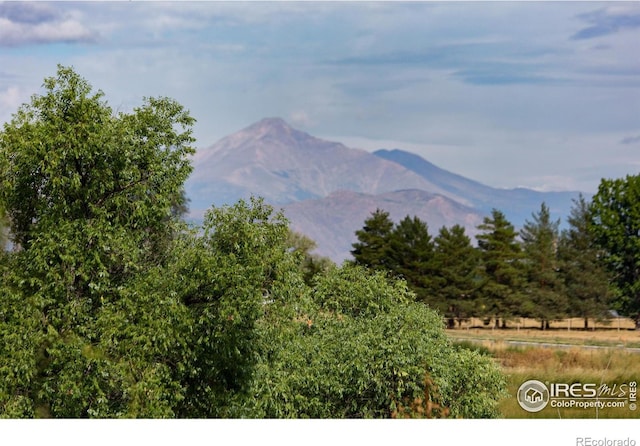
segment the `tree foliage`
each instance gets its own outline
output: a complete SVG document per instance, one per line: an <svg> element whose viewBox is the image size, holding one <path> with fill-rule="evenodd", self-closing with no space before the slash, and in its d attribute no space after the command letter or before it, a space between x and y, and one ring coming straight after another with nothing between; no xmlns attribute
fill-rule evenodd
<svg viewBox="0 0 640 446"><path fill-rule="evenodd" d="M41 234L60 221L86 221L109 220L114 227L126 227L143 242L151 242L150 236L163 227L172 205L184 199L182 194L183 184L192 169L186 157L193 153L190 127L195 121L180 105L167 98L149 98L131 114L115 114L104 101L102 92L94 93L90 85L70 68L59 67L57 76L44 80L45 94L33 96L30 104L24 105L4 127L0 141L0 168L3 173L2 201L10 219L14 241L26 249Z"/></svg>
<svg viewBox="0 0 640 446"><path fill-rule="evenodd" d="M603 179L599 186L598 191L592 200L590 209L591 217L590 230L594 236L596 244L603 249L604 261L613 275L613 279L617 289L618 297L616 301L619 310L636 319L637 326L640 327L640 175L629 175L624 178L611 180Z"/></svg>
<svg viewBox="0 0 640 446"><path fill-rule="evenodd" d="M262 417L308 417L312 418L417 416L438 417L498 417L497 401L504 393L504 379L490 359L466 350L461 351L451 345L444 332L440 316L421 303L417 302L404 281L390 281L383 272L371 272L361 267L346 264L318 277L310 295L312 302L302 315L280 322L290 328L286 330L274 330L272 325L265 327L264 361L259 367L252 394L256 396L257 404L241 414Z"/></svg>
<svg viewBox="0 0 640 446"><path fill-rule="evenodd" d="M298 275L289 272L298 270L293 257L285 248L289 229L281 213L273 215L272 209L257 198L248 203L241 201L232 206L211 209L206 215L201 236L187 235L177 243L174 260L168 270L176 294L187 309L190 333L189 342L192 360L188 367L189 374L184 381L186 400L181 405L179 415L190 417L224 417L230 402L242 395L249 385L258 355L256 325L263 313L266 301L283 298L279 289L304 285Z"/></svg>

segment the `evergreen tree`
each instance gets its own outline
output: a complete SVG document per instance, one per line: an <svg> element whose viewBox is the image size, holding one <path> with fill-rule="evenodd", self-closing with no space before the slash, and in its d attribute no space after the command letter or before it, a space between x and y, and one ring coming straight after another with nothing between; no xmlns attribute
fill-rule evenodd
<svg viewBox="0 0 640 446"><path fill-rule="evenodd" d="M351 253L356 264L366 266L376 270L389 269L389 240L394 225L387 212L377 208L365 221L362 229L356 231L356 235L359 241L351 245L353 249Z"/></svg>
<svg viewBox="0 0 640 446"><path fill-rule="evenodd" d="M561 274L566 290L569 303L569 316L584 318L584 328L588 329L588 318L599 318L606 314L612 297L609 285L610 278L606 269L600 260L603 254L602 250L596 246L593 235L589 230L591 216L588 203L581 194L579 199L574 201L574 205L568 218L569 228L562 232L558 249Z"/></svg>
<svg viewBox="0 0 640 446"><path fill-rule="evenodd" d="M507 319L521 315L523 311L522 291L523 273L521 262L522 258L521 246L516 239L517 234L513 226L501 211L493 209L490 217L485 217L482 224L478 226L482 233L476 236L482 264L481 270L483 283L480 292L480 304L481 314L486 317L495 317L498 326L498 318L502 318L504 327Z"/></svg>
<svg viewBox="0 0 640 446"><path fill-rule="evenodd" d="M415 216L410 218L408 215L395 226L389 238L388 262L390 270L396 275L406 280L409 286L416 295L418 299L438 308L438 303L433 300L431 283L433 254L433 242L428 230L427 224Z"/></svg>
<svg viewBox="0 0 640 446"><path fill-rule="evenodd" d="M543 328L548 328L549 321L566 317L568 309L568 302L564 292L561 278L558 272L557 245L558 245L560 220L552 221L548 206L543 202L539 212L532 214L533 221L527 220L520 234L523 244L525 258L526 284L525 288L527 315L540 320Z"/></svg>
<svg viewBox="0 0 640 446"><path fill-rule="evenodd" d="M464 226L456 225L451 228L442 227L435 240L434 265L434 289L442 311L449 319L449 327L453 326L454 318L466 318L478 315L477 289L479 285L479 252L472 246L470 238L465 234Z"/></svg>

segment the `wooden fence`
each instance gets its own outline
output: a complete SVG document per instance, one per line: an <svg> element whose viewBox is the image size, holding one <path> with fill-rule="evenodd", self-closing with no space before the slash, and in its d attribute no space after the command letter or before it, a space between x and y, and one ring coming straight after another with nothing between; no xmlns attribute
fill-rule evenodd
<svg viewBox="0 0 640 446"><path fill-rule="evenodd" d="M486 329L488 330L501 329L503 320L499 320L499 326L496 328L496 320L493 318L488 319L478 318L468 318L451 320L448 318L443 318L445 325L450 328L458 330L473 329ZM588 330L635 330L635 323L632 319L624 317L618 317L605 320L588 319ZM563 329L568 331L577 330L584 331L585 322L583 318L568 318L570 319L556 320L549 321L549 330L556 330ZM520 318L514 318L506 321L506 328L510 330L531 329L541 329L541 323L538 319ZM451 327L451 322L453 322L453 327Z"/></svg>

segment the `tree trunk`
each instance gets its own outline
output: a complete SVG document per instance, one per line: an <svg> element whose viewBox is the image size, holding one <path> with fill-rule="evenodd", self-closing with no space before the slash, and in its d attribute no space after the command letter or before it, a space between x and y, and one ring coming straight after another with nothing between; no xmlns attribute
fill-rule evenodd
<svg viewBox="0 0 640 446"><path fill-rule="evenodd" d="M588 328L588 319L589 318L585 317L584 322L584 326L585 332Z"/></svg>

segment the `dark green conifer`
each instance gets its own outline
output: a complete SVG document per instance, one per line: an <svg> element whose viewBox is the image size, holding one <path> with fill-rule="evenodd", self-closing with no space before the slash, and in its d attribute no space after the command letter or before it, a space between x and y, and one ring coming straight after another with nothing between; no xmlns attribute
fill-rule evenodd
<svg viewBox="0 0 640 446"><path fill-rule="evenodd" d="M389 268L396 275L406 280L410 288L415 292L418 299L430 304L435 307L439 306L435 300L432 290L433 262L434 247L432 238L429 233L427 224L416 216L412 217L407 216L397 224L391 233L389 247Z"/></svg>
<svg viewBox="0 0 640 446"><path fill-rule="evenodd" d="M362 229L356 231L358 242L352 244L353 249L351 252L354 258L356 264L366 266L377 270L388 269L389 265L389 240L393 227L393 221L389 218L389 213L380 209L376 209L365 221Z"/></svg>
<svg viewBox="0 0 640 446"><path fill-rule="evenodd" d="M520 234L522 240L525 257L524 263L527 282L525 289L525 293L528 309L527 316L540 320L542 328L548 328L550 320L566 318L568 310L568 303L559 272L557 252L560 220L552 221L548 206L542 202L539 212L532 214L532 221L527 220Z"/></svg>
<svg viewBox="0 0 640 446"><path fill-rule="evenodd" d="M483 224L478 226L482 233L476 236L482 262L481 274L482 280L479 301L480 313L487 318L495 317L496 326L501 317L504 327L506 320L523 314L524 307L522 297L523 272L521 263L522 257L521 247L516 238L517 234L513 226L501 211L493 209L490 217L485 217Z"/></svg>
<svg viewBox="0 0 640 446"><path fill-rule="evenodd" d="M434 288L442 310L449 320L450 327L456 319L478 316L479 311L477 300L477 290L480 284L479 269L479 253L472 245L470 239L465 233L464 227L456 225L450 228L442 227L435 241L434 264Z"/></svg>

